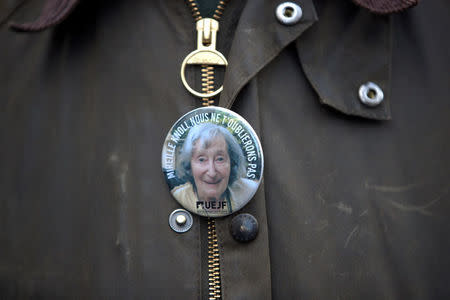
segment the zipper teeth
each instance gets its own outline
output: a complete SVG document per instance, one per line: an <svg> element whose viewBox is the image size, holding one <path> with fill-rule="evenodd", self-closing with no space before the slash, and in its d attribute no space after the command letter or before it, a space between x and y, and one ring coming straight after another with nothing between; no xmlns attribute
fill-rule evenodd
<svg viewBox="0 0 450 300"><path fill-rule="evenodd" d="M220 299L221 297L221 291L220 268L220 258L219 254L218 241L214 219L208 219L208 270L209 300Z"/></svg>
<svg viewBox="0 0 450 300"><path fill-rule="evenodd" d="M221 289L220 266L220 258L218 240L215 223L214 219L209 218L208 221L208 290L209 300L221 299ZM211 65L202 65L201 69L202 93L208 93L214 91L214 67ZM187 0L188 5L191 9L192 15L196 22L202 18L195 0ZM218 21L222 16L228 0L220 0L218 5L213 15L213 18ZM214 105L214 100L211 98L202 98L202 105L207 106Z"/></svg>
<svg viewBox="0 0 450 300"><path fill-rule="evenodd" d="M198 7L198 6L195 0L186 0L188 5L191 9L192 16L193 16L195 21L202 19L202 15L201 17ZM218 5L215 10L213 16L214 19L219 20L221 17L229 0L220 0Z"/></svg>
<svg viewBox="0 0 450 300"><path fill-rule="evenodd" d="M211 65L202 65L201 73L202 79L202 92L205 93L209 93L213 91L214 89L214 67ZM211 98L202 98L202 105L205 106L213 105L215 101Z"/></svg>
<svg viewBox="0 0 450 300"><path fill-rule="evenodd" d="M192 15L196 21L200 20L202 18L199 11L197 4L196 4L195 0L187 0L188 5L191 9Z"/></svg>
<svg viewBox="0 0 450 300"><path fill-rule="evenodd" d="M226 3L227 5L228 0L221 0L218 5L213 15L214 19L219 20L221 17L225 9Z"/></svg>

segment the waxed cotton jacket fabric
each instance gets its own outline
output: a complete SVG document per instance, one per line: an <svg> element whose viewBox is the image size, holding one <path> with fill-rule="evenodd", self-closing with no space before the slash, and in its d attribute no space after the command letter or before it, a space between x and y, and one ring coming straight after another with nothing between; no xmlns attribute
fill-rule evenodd
<svg viewBox="0 0 450 300"><path fill-rule="evenodd" d="M448 35L450 4L446 1L421 1L416 7L391 15L377 15L348 1L297 1L304 11L300 22L291 26L281 25L274 14L279 1L230 1L220 22L217 47L230 61L225 73L216 75L225 87L215 104L234 110L248 120L260 137L265 157L264 179L252 201L237 213L216 220L219 245L222 299L448 299L450 295L450 219L450 133L449 77L450 51ZM169 192L161 170L161 148L168 130L179 117L202 104L187 92L179 77L180 63L196 46L195 23L187 6L181 1L82 1L63 23L38 33L19 33L8 30L8 21L25 22L36 19L43 4L39 1L1 1L0 13L0 299L207 299L207 272L206 219L195 215L193 227L184 234L175 233L168 225L168 214L180 207ZM231 217L243 212L253 214L260 224L256 240L244 244L234 240L229 231ZM358 87L371 80L384 91L384 101L374 108L361 104L358 95ZM186 77L197 86L201 85L199 74L190 69Z"/></svg>

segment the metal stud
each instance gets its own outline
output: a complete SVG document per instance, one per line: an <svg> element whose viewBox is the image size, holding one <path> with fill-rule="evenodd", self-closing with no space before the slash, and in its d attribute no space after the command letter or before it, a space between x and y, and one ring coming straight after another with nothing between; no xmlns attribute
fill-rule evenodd
<svg viewBox="0 0 450 300"><path fill-rule="evenodd" d="M170 214L169 219L169 224L172 229L176 232L179 233L183 233L187 231L192 227L193 221L192 215L187 211L183 209L176 209Z"/></svg>
<svg viewBox="0 0 450 300"><path fill-rule="evenodd" d="M183 214L179 214L176 218L176 223L180 226L184 225L186 223L187 219Z"/></svg>
<svg viewBox="0 0 450 300"><path fill-rule="evenodd" d="M384 98L384 94L380 87L376 84L372 82L368 82L360 86L359 91L359 97L361 102L368 106L373 107L377 106L378 105L382 102Z"/></svg>
<svg viewBox="0 0 450 300"><path fill-rule="evenodd" d="M302 16L302 11L301 7L297 4L292 2L284 2L280 4L279 4L276 9L276 16L277 18L282 24L287 25L293 25L297 23L298 23Z"/></svg>

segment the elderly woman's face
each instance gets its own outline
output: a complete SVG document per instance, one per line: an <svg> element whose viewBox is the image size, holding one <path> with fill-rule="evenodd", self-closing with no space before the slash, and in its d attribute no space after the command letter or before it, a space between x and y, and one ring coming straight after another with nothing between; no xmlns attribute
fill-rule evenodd
<svg viewBox="0 0 450 300"><path fill-rule="evenodd" d="M191 168L195 183L199 199L204 201L211 200L220 200L228 185L230 173L230 159L226 142L223 136L217 136L212 139L210 143L205 148L202 142L195 142L191 159Z"/></svg>

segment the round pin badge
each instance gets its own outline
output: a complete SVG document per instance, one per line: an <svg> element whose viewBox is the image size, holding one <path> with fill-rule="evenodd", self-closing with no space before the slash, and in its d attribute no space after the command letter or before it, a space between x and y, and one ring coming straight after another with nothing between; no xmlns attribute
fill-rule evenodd
<svg viewBox="0 0 450 300"><path fill-rule="evenodd" d="M225 216L239 210L249 202L256 192L262 178L263 170L263 154L260 142L254 130L246 120L236 113L230 110L213 106L192 110L180 118L171 128L164 142L162 153L162 169L172 195L183 207L191 212L202 216L213 217Z"/></svg>

